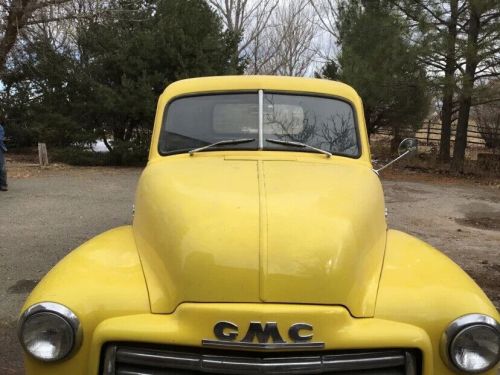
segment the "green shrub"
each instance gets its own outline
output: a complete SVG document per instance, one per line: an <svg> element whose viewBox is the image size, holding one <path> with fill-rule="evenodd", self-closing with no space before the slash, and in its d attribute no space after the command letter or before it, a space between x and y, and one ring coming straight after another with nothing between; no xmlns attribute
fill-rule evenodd
<svg viewBox="0 0 500 375"><path fill-rule="evenodd" d="M146 164L147 160L147 150L132 147L116 146L111 152L96 152L78 147L69 147L50 150L49 157L52 162L60 162L72 165L81 166L142 166Z"/></svg>
<svg viewBox="0 0 500 375"><path fill-rule="evenodd" d="M65 148L53 149L49 151L49 157L51 162L60 162L72 165L83 166L97 166L106 165L106 154L102 153L98 153L83 149L75 147L67 147Z"/></svg>

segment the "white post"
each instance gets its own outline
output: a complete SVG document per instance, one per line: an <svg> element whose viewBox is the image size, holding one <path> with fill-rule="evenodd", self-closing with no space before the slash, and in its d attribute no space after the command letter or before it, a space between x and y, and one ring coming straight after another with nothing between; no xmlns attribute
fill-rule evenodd
<svg viewBox="0 0 500 375"><path fill-rule="evenodd" d="M44 143L38 143L38 147L39 161L40 167L43 168L49 165L47 151L46 144Z"/></svg>

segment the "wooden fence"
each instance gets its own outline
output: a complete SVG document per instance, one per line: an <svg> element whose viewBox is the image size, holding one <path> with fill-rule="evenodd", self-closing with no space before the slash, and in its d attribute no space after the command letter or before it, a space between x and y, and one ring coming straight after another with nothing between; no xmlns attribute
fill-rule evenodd
<svg viewBox="0 0 500 375"><path fill-rule="evenodd" d="M417 138L421 142L427 145L438 145L441 137L441 123L430 120L424 122L422 126L418 131L414 132L414 130L408 129L403 129L402 134L405 136L409 136ZM475 123L470 123L468 128L467 143L467 147L485 147L485 141L480 131ZM381 129L376 133L390 136L392 133L392 129ZM451 141L454 143L456 131L456 126L453 126L451 130ZM500 139L500 131L493 133L488 133L487 136L494 136Z"/></svg>

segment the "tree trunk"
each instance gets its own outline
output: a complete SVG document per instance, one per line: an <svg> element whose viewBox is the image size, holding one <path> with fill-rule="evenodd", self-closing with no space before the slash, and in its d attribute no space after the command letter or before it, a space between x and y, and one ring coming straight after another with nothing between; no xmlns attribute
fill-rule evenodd
<svg viewBox="0 0 500 375"><path fill-rule="evenodd" d="M32 14L29 10L30 0L13 0L8 10L8 14L3 36L0 41L0 76L3 74L7 57L9 53L15 44L20 30L25 26L27 18Z"/></svg>
<svg viewBox="0 0 500 375"><path fill-rule="evenodd" d="M365 122L367 130L368 136L370 137L373 133L374 135L374 130L372 121L371 116L371 111L365 105L364 110Z"/></svg>
<svg viewBox="0 0 500 375"><path fill-rule="evenodd" d="M459 102L460 107L454 148L452 164L451 165L451 170L459 173L463 173L464 167L465 153L467 142L467 138L468 124L471 102L471 96L467 95L462 95Z"/></svg>
<svg viewBox="0 0 500 375"><path fill-rule="evenodd" d="M466 54L466 68L462 83L462 90L459 101L459 112L457 126L457 130L451 167L451 171L463 173L464 165L465 153L467 142L467 138L468 124L475 76L478 63L478 38L480 30L480 11L476 8L480 5L473 1L470 1L470 15Z"/></svg>
<svg viewBox="0 0 500 375"><path fill-rule="evenodd" d="M439 154L439 160L446 162L450 162L450 147L451 131L453 107L453 97L455 88L454 77L457 63L456 58L456 44L457 32L458 10L458 0L450 0L450 19L448 23L448 29L446 55L445 71L443 93L443 100L441 118L441 132Z"/></svg>
<svg viewBox="0 0 500 375"><path fill-rule="evenodd" d="M394 126L392 129L393 137L391 141L391 154L393 155L397 154L398 148L401 141L400 127L398 126Z"/></svg>
<svg viewBox="0 0 500 375"><path fill-rule="evenodd" d="M112 146L109 143L105 135L104 137L103 135L102 139L105 145L109 152L112 152L113 150Z"/></svg>

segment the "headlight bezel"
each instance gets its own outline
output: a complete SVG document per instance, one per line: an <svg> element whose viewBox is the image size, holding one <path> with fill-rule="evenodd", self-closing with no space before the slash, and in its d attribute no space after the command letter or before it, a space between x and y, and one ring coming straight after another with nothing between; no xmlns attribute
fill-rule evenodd
<svg viewBox="0 0 500 375"><path fill-rule="evenodd" d="M79 348L83 340L83 332L80 321L74 312L67 307L61 304L52 302L41 302L31 306L22 313L18 321L18 328L17 330L18 338L24 351L33 358L42 362L56 362L69 359ZM71 328L73 336L72 344L69 350L62 356L51 359L43 358L39 357L34 354L27 348L23 339L23 329L26 322L37 314L51 314L56 315L64 320Z"/></svg>
<svg viewBox="0 0 500 375"><path fill-rule="evenodd" d="M465 330L475 326L482 326L490 328L500 336L500 324L492 317L482 314L467 314L456 319L448 325L447 329L443 332L440 345L441 357L448 367L454 371L464 374L479 374L491 370L498 363L498 359L486 368L479 370L469 370L463 369L460 365L455 362L454 357L451 352L453 342L458 335Z"/></svg>

